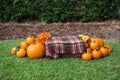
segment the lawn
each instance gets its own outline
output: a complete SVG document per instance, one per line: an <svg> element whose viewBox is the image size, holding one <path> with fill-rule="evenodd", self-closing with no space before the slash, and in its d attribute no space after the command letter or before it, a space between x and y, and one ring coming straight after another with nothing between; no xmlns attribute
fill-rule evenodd
<svg viewBox="0 0 120 80"><path fill-rule="evenodd" d="M29 59L28 57L20 58L19 58L15 55L11 55L10 52L11 48L15 45L19 45L19 42L23 39L19 39L15 40L10 40L0 41L0 79L3 80L119 80L120 78L120 43L113 42L109 42L112 47L113 47L113 51L109 54L109 56L96 60L85 61L80 58L72 58L54 59L45 58L37 59Z"/></svg>

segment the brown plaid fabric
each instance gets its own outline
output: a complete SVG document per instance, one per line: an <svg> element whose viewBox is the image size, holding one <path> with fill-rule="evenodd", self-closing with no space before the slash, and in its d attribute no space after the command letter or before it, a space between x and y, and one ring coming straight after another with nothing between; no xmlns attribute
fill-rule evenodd
<svg viewBox="0 0 120 80"><path fill-rule="evenodd" d="M48 40L45 42L45 45L46 49L45 47L46 51L46 57L57 58L58 58L63 54L77 54L82 53L86 51L86 47L84 43L81 38L82 37L74 36L65 36L61 37L53 37Z"/></svg>

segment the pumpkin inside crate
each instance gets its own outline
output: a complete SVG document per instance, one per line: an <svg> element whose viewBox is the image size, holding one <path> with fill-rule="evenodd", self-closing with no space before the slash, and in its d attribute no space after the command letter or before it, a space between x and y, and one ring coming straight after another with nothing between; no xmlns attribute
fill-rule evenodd
<svg viewBox="0 0 120 80"><path fill-rule="evenodd" d="M87 49L84 42L83 42L81 37L75 36L65 36L59 37L55 36L57 37L52 37L48 40L45 42L45 53L46 51L45 56L48 57L53 58L68 57L81 57L81 54L84 52L86 52L86 48Z"/></svg>

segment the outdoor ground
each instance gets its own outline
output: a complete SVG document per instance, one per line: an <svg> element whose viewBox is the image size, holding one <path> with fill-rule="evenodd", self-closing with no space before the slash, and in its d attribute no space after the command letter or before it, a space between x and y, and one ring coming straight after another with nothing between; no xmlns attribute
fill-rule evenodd
<svg viewBox="0 0 120 80"><path fill-rule="evenodd" d="M18 22L0 23L0 80L119 80L120 78L120 21L114 20L111 21L99 22L79 23L81 22L67 23L46 23L42 22L42 23L34 21L35 22L16 23ZM28 36L33 35L35 36L44 31L50 32L52 36L64 36L71 35L86 34L91 36L92 37L94 36L103 38L106 42L107 42L113 47L113 51L109 53L109 55L105 57L103 57L97 60L93 60L87 61L83 60L80 58L67 58L53 59L47 58L33 59L29 59L27 56L23 58L19 58L15 55L10 54L11 49L13 46L17 46L21 44L19 43L25 39L22 38L26 38Z"/></svg>
<svg viewBox="0 0 120 80"><path fill-rule="evenodd" d="M97 60L93 60L87 61L83 60L80 58L67 58L53 59L47 58L33 59L29 59L27 56L23 58L19 58L15 55L10 54L10 51L12 47L19 44L23 39L17 39L13 40L8 40L0 41L0 80L120 80L120 43L113 42L109 42L109 44L113 47L113 51L109 53L109 55L105 57L103 57Z"/></svg>
<svg viewBox="0 0 120 80"><path fill-rule="evenodd" d="M28 36L33 35L35 36L40 33L45 31L50 32L52 36L64 36L71 35L86 34L92 37L94 36L103 38L104 39L110 39L117 38L119 41L120 37L120 21L116 20L110 20L112 21L97 22L93 22L83 23L78 22L58 23L47 23L43 22L41 23L36 21L30 22L24 22L20 23L14 22L4 23L0 23L0 40L8 39L25 38Z"/></svg>

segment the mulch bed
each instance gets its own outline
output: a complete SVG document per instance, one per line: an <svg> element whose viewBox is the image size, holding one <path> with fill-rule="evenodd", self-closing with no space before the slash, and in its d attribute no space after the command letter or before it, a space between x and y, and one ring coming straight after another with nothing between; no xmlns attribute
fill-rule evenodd
<svg viewBox="0 0 120 80"><path fill-rule="evenodd" d="M50 32L51 35L54 36L62 36L73 35L84 34L88 35L92 37L95 36L100 37L106 39L116 38L120 38L120 21L116 20L111 20L113 21L97 22L90 22L86 23L76 22L60 23L47 23L43 22L41 23L36 21L30 22L24 22L20 23L16 22L0 23L0 40L11 39L22 38L26 38L26 37L31 35L35 36L40 33L45 31Z"/></svg>

